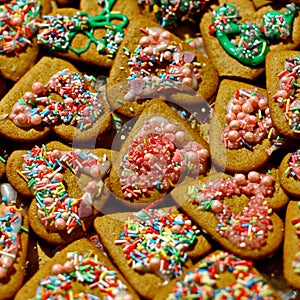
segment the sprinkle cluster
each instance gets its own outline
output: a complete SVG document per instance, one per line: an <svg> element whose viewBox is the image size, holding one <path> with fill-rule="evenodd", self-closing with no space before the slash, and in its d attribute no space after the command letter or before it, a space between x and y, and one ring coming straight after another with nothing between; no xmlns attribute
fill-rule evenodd
<svg viewBox="0 0 300 300"><path fill-rule="evenodd" d="M248 179L244 174L236 174L234 177L217 179L211 181L201 182L197 185L189 186L187 192L189 201L193 204L198 206L199 209L213 212L218 220L218 224L216 229L219 234L232 242L241 248L245 248L258 249L265 245L268 232L271 231L273 226L270 217L272 210L269 204L268 197L273 195L274 189L274 178L270 175L263 175L251 170L248 175ZM222 202L226 198L230 198L244 194L250 199L247 206L244 207L241 214L234 213L229 206Z"/></svg>
<svg viewBox="0 0 300 300"><path fill-rule="evenodd" d="M42 124L47 126L51 125L68 124L76 126L82 131L92 126L103 113L103 103L98 94L90 91L87 83L79 73L70 71L69 69L65 69L53 75L45 86L40 82L35 82L32 86L32 92L26 92L20 100L15 104L9 117L17 126L24 127L36 126ZM63 100L57 101L50 93L58 94Z"/></svg>
<svg viewBox="0 0 300 300"><path fill-rule="evenodd" d="M13 0L0 6L0 53L8 53L12 52L17 55L29 44L31 44L31 39L38 29L36 24L40 19L40 12L41 8L40 1L36 0Z"/></svg>
<svg viewBox="0 0 300 300"><path fill-rule="evenodd" d="M300 133L300 119L299 115L300 109L300 103L297 99L296 94L300 87L299 79L300 75L300 55L295 55L294 57L286 58L284 65L284 70L277 75L279 79L279 89L273 97L279 104L282 109L285 118L293 133L297 134Z"/></svg>
<svg viewBox="0 0 300 300"><path fill-rule="evenodd" d="M126 285L124 285L118 277L115 271L109 269L103 262L99 261L97 254L96 254L91 251L82 255L77 252L67 252L65 264L56 264L52 266L52 274L47 276L41 280L37 289L36 296L31 300L52 299L71 299L78 300L82 299L91 300L100 300L100 298L90 293L89 294L82 292L74 295L72 288L72 281L80 282L87 285L92 289L97 288L103 296L101 299L106 300L119 299L132 300L132 296L128 294Z"/></svg>
<svg viewBox="0 0 300 300"><path fill-rule="evenodd" d="M177 280L176 284L173 289L172 293L168 296L167 300L186 299L212 300L215 299L236 299L255 300L263 299L268 300L277 299L276 293L263 277L257 273L251 261L246 260L242 260L237 257L226 252L220 252L218 253L213 253L201 261L200 265L196 268L188 272L182 280ZM225 272L230 272L235 278L228 286L220 287L217 283Z"/></svg>
<svg viewBox="0 0 300 300"><path fill-rule="evenodd" d="M100 196L103 186L102 178L110 167L110 162L104 157L101 164L98 157L89 151L78 150L68 151L53 150L49 151L44 144L42 147L35 146L23 156L23 170L17 173L26 181L28 186L32 191L37 202L38 216L47 229L55 231L64 230L69 234L76 228L80 228L84 231L86 230L83 218L90 217L93 213L93 204L94 198ZM63 183L64 177L63 173L69 168L75 175L85 174L93 178L84 188L85 192L81 197L77 198L70 197L66 188Z"/></svg>
<svg viewBox="0 0 300 300"><path fill-rule="evenodd" d="M300 251L298 251L295 255L293 259L292 266L293 269L295 273L300 274ZM294 227L295 232L299 240L300 236L300 229L299 231L300 225L300 217L297 217L291 221L291 223ZM298 204L298 209L300 209L299 202ZM298 248L300 244L298 242ZM299 214L299 211L298 212Z"/></svg>
<svg viewBox="0 0 300 300"><path fill-rule="evenodd" d="M230 4L225 4L213 12L212 22L209 27L209 34L215 34L223 48L233 57L242 63L247 65L256 66L264 62L266 54L268 53L270 49L268 43L271 42L277 42L287 38L292 33L292 25L293 19L300 8L293 3L287 5L284 14L273 10L266 13L263 17L263 24L258 24L248 21L244 23L239 23L239 12L236 7ZM239 37L231 41L231 35Z"/></svg>
<svg viewBox="0 0 300 300"><path fill-rule="evenodd" d="M262 140L266 138L273 139L277 136L275 129L272 125L267 97L257 92L257 89L251 90L242 88L237 90L229 102L226 108L227 112L226 116L227 126L222 133L221 138L226 148L231 149L239 149L243 147L252 150L255 145L262 142Z"/></svg>
<svg viewBox="0 0 300 300"><path fill-rule="evenodd" d="M13 265L18 255L18 251L22 250L21 238L20 235L22 230L27 231L27 229L22 226L22 216L21 214L14 205L3 205L3 203L0 207L0 279L4 278L10 274L13 270ZM3 199L5 204L7 199Z"/></svg>
<svg viewBox="0 0 300 300"><path fill-rule="evenodd" d="M298 151L293 152L290 157L288 161L288 166L286 170L285 169L285 174L287 174L287 176L292 176L294 179L299 180L300 180L300 150L296 150Z"/></svg>
<svg viewBox="0 0 300 300"><path fill-rule="evenodd" d="M69 50L77 54L81 54L89 49L91 42L95 44L99 53L107 55L108 58L113 58L117 51L119 45L122 41L125 33L124 30L128 23L128 18L123 14L110 11L116 0L104 0L97 3L104 6L103 10L98 15L91 17L85 12L79 12L73 17L57 14L52 16L52 15L43 16L44 22L37 25L46 29L41 33L37 35L38 43L47 46L52 51L65 51ZM79 33L84 34L88 39L87 44L81 49L76 49L71 46L72 39ZM94 35L95 30L100 28L106 29L106 34L101 39L97 39Z"/></svg>
<svg viewBox="0 0 300 300"><path fill-rule="evenodd" d="M144 98L155 92L159 92L165 88L172 86L176 86L181 85L197 90L201 79L199 71L201 64L196 61L196 55L191 52L182 50L182 45L172 40L171 33L158 28L141 28L141 32L145 35L140 40L132 55L127 48L124 48L125 54L129 56L128 65L130 69L130 76L127 78L130 88L125 97L126 100L134 100L138 98Z"/></svg>
<svg viewBox="0 0 300 300"><path fill-rule="evenodd" d="M149 207L136 213L133 213L124 224L124 231L120 234L120 239L115 241L116 244L121 244L126 258L130 266L137 271L144 272L152 272L167 282L173 278L182 274L182 265L188 259L187 248L194 243L198 230L192 224L190 219L184 214L172 212L167 212Z"/></svg>
<svg viewBox="0 0 300 300"><path fill-rule="evenodd" d="M209 153L203 146L198 143L193 141L189 141L184 132L178 129L176 125L171 123L167 119L160 117L153 117L145 122L141 130L132 140L128 147L128 151L120 165L122 172L120 178L123 193L125 198L137 198L143 195L147 196L151 190L155 189L166 191L174 186L183 172L195 176L205 173L207 160Z"/></svg>
<svg viewBox="0 0 300 300"><path fill-rule="evenodd" d="M153 9L154 13L159 24L165 27L175 27L181 22L187 21L195 23L195 18L208 4L209 0L200 0L195 1L183 0L157 0L137 0L139 7L149 6Z"/></svg>

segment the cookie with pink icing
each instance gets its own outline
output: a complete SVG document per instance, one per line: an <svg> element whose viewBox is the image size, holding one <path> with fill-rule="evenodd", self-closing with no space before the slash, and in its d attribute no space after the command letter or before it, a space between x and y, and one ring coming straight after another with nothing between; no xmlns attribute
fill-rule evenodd
<svg viewBox="0 0 300 300"><path fill-rule="evenodd" d="M280 246L283 240L283 223L279 216L273 211L272 202L277 200L286 202L287 198L286 196L281 199L277 197L282 197L280 185L275 182L275 177L268 173L265 174L254 171L245 174L237 173L232 177L222 173L215 173L203 179L187 183L177 187L170 194L184 212L218 242L223 247L232 253L243 258L252 259L260 259L272 255Z"/></svg>
<svg viewBox="0 0 300 300"><path fill-rule="evenodd" d="M2 117L0 121L0 134L10 140L17 142L33 142L43 139L53 131L61 139L68 142L78 141L79 142L89 141L96 138L108 130L111 124L111 118L110 111L108 106L99 93L95 92L91 85L90 79L82 75L71 63L57 58L43 57L33 68L22 77L4 97L1 101L0 108L0 113Z"/></svg>
<svg viewBox="0 0 300 300"><path fill-rule="evenodd" d="M11 299L22 285L25 274L25 270L29 238L28 229L29 231L28 213L23 209L19 208L17 201L20 202L20 197L18 197L16 192L9 183L1 183L1 189L0 218L0 238L1 242L0 259L0 284L1 294L0 299Z"/></svg>
<svg viewBox="0 0 300 300"><path fill-rule="evenodd" d="M187 267L191 265L193 260L204 255L210 251L211 245L199 227L194 224L187 215L178 210L174 207L155 208L151 205L136 212L132 212L116 213L95 218L94 225L96 230L99 235L105 249L114 263L119 266L120 270L143 299L153 299L159 288L164 285L170 282L172 278L180 276Z"/></svg>
<svg viewBox="0 0 300 300"><path fill-rule="evenodd" d="M7 177L11 184L23 195L28 198L33 198L29 208L30 224L34 232L41 238L45 240L49 243L58 244L64 244L84 235L89 228L95 215L102 209L108 199L110 194L106 182L111 166L113 151L104 149L87 150L73 149L58 142L51 142L49 143L34 147L29 151L16 150L9 156L7 167Z"/></svg>
<svg viewBox="0 0 300 300"><path fill-rule="evenodd" d="M123 203L132 207L145 206L151 202L162 201L175 186L186 179L204 175L208 172L210 163L207 143L181 117L166 104L162 101L158 99L153 99L149 103L134 125L125 141L121 143L121 148L113 163L113 167L110 176L110 188L114 195Z"/></svg>
<svg viewBox="0 0 300 300"><path fill-rule="evenodd" d="M212 116L210 125L209 144L213 164L220 170L224 170L229 173L240 172L248 172L264 166L270 159L272 152L285 145L285 139L280 137L273 125L273 121L271 117L266 90L252 85L232 80L224 79L220 84L217 96L213 108Z"/></svg>
<svg viewBox="0 0 300 300"><path fill-rule="evenodd" d="M122 44L122 49L117 54L115 62L110 72L107 89L108 100L112 107L122 114L131 117L139 115L144 108L148 100L152 98L159 98L177 103L183 105L201 104L203 100L211 100L215 93L219 82L217 73L213 65L210 60L192 47L187 44L176 36L145 17L141 17L131 24Z"/></svg>
<svg viewBox="0 0 300 300"><path fill-rule="evenodd" d="M48 298L50 294L53 297L73 297L73 299L89 299L93 300L108 299L139 300L139 298L135 291L128 283L126 279L116 268L110 261L105 254L98 249L95 245L84 238L71 243L44 264L42 268L35 273L22 287L16 295L15 299L18 300L26 298L30 299L39 298Z"/></svg>

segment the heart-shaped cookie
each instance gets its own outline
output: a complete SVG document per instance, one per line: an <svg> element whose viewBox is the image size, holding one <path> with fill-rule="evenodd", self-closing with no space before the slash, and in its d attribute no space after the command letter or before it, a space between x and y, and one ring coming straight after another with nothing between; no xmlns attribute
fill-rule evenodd
<svg viewBox="0 0 300 300"><path fill-rule="evenodd" d="M188 178L196 177L207 173L209 168L209 155L207 142L185 121L163 101L158 99L152 99L148 104L134 124L129 134L124 142L121 141L121 148L114 161L112 170L110 174L110 189L117 199L126 205L132 207L144 207L152 202L163 201L171 189L177 184Z"/></svg>
<svg viewBox="0 0 300 300"><path fill-rule="evenodd" d="M73 297L73 299L91 299L95 300L104 299L127 299L138 300L139 298L132 287L128 284L126 279L115 267L105 255L94 245L86 239L80 239L70 244L43 265L43 267L32 276L23 286L18 292L15 298L17 300L25 299L44 298L48 299L51 297L61 297L63 291L65 297Z"/></svg>
<svg viewBox="0 0 300 300"><path fill-rule="evenodd" d="M275 10L272 6L264 6L256 11L252 1L246 0L241 2L236 0L229 1L220 0L216 4L211 6L212 10L205 13L201 20L200 29L203 40L208 56L213 62L220 76L234 79L238 77L251 80L255 79L264 72L265 64L265 56L271 50L295 49L299 47L300 39L300 26L299 7L294 4L282 5Z"/></svg>
<svg viewBox="0 0 300 300"><path fill-rule="evenodd" d="M268 92L268 96L271 116L274 126L281 135L298 141L300 137L299 100L300 74L300 51L292 51L286 50L284 51L272 51L267 55L266 62L266 87Z"/></svg>
<svg viewBox="0 0 300 300"><path fill-rule="evenodd" d="M107 0L101 1L91 0L88 5L84 3L80 4L81 10L73 8L59 8L53 11L51 15L46 15L40 25L40 30L38 36L38 43L49 50L53 55L94 65L106 68L111 68L116 53L125 34L129 21L129 16L137 15L138 11L135 3L130 5L129 0L124 7L124 2L115 0Z"/></svg>
<svg viewBox="0 0 300 300"><path fill-rule="evenodd" d="M217 96L213 108L212 118L210 124L209 144L212 162L219 170L224 170L229 173L240 172L248 172L263 166L269 160L274 149L281 146L281 142L273 126L269 111L268 100L266 90L252 85L237 81L224 79L220 84Z"/></svg>
<svg viewBox="0 0 300 300"><path fill-rule="evenodd" d="M154 298L154 300L164 299L171 300L190 298L191 299L236 299L243 297L250 299L257 299L261 298L272 299L282 299L276 291L271 285L255 267L252 261L243 259L224 251L220 250L216 250L197 263L192 267L183 275L178 278L173 280L168 286L161 288ZM239 284L242 279L243 284Z"/></svg>
<svg viewBox="0 0 300 300"><path fill-rule="evenodd" d="M17 202L24 201L18 196L9 183L3 183L1 186L1 193L2 199L0 205L0 237L1 241L0 262L0 286L1 292L0 299L12 299L14 295L22 285L25 273L26 262L29 238L28 231L29 225L27 212L17 206Z"/></svg>
<svg viewBox="0 0 300 300"><path fill-rule="evenodd" d="M140 211L133 213L131 212L114 214L97 217L94 222L95 229L99 235L102 243L112 261L118 266L120 270L130 283L143 298L148 299L153 299L159 288L162 284L166 284L172 278L182 273L184 269L192 263L191 259L196 259L206 254L211 248L211 244L198 230L187 216L173 207L169 207L160 209L155 209L150 206Z"/></svg>
<svg viewBox="0 0 300 300"><path fill-rule="evenodd" d="M12 0L4 4L1 3L0 8L1 13L0 22L0 27L3 28L0 39L0 74L4 77L13 81L18 81L35 63L38 57L39 51L39 47L37 43L36 36L38 30L37 23L39 23L43 14L48 14L51 10L50 0L44 0L40 1L36 0L32 1Z"/></svg>
<svg viewBox="0 0 300 300"><path fill-rule="evenodd" d="M105 101L100 97L99 93L94 92L92 88L86 80L73 65L66 61L56 58L51 58L45 56L28 72L13 87L5 96L1 101L0 108L0 114L7 117L0 120L0 134L10 140L18 142L34 142L43 139L53 130L57 136L63 140L69 142L79 142L90 141L108 130L111 124L111 117L109 108Z"/></svg>
<svg viewBox="0 0 300 300"><path fill-rule="evenodd" d="M158 98L182 105L198 105L202 103L204 99L210 101L217 89L219 80L218 75L210 60L194 48L187 44L176 36L149 19L142 16L131 23L129 27L120 49L116 56L115 62L110 72L108 81L107 90L108 101L113 108L121 114L129 117L133 117L139 115L145 107L149 99L154 98Z"/></svg>
<svg viewBox="0 0 300 300"><path fill-rule="evenodd" d="M95 216L101 209L109 198L110 194L105 181L111 167L112 157L115 153L111 150L103 149L85 150L73 149L59 142L51 142L46 145L36 146L30 150L16 150L8 158L6 173L9 181L15 188L18 192L28 198L34 198L29 207L30 224L34 232L40 237L49 243L58 244L64 244L84 235L90 226Z"/></svg>
<svg viewBox="0 0 300 300"><path fill-rule="evenodd" d="M246 177L243 173L238 173L233 177L229 177L225 174L212 174L205 179L199 180L178 186L171 192L171 196L185 213L227 250L234 254L247 259L261 259L270 255L280 246L283 238L283 223L279 216L272 209L271 198L281 197L283 193L276 193L280 188L280 184L275 184L274 177L269 174L265 175L251 170ZM286 202L286 196L282 201Z"/></svg>

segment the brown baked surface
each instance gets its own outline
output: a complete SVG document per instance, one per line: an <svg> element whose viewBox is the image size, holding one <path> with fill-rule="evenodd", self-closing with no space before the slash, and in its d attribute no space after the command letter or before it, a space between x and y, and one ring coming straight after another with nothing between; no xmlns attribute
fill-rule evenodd
<svg viewBox="0 0 300 300"><path fill-rule="evenodd" d="M266 151L271 145L270 139L264 139L261 144L254 146L252 152L244 147L243 148L231 150L226 148L221 139L221 135L227 125L226 116L226 111L225 107L231 98L238 89L243 88L252 89L257 88L258 92L266 96L266 90L252 85L237 81L225 79L221 81L216 99L210 124L210 134L209 138L210 142L209 144L212 162L218 168L228 173L241 172L247 172L263 166L270 158Z"/></svg>
<svg viewBox="0 0 300 300"><path fill-rule="evenodd" d="M76 229L70 234L63 232L52 232L46 229L45 227L38 217L37 212L37 203L28 187L26 182L19 176L16 170L22 170L22 155L26 153L26 150L15 150L9 157L7 164L7 177L10 184L14 187L16 191L25 197L32 199L28 210L30 226L37 235L48 243L58 245L67 244L85 235L85 232L80 228ZM70 197L79 198L83 193L82 187L89 181L89 177L83 174L77 178L68 168L64 173L64 184L67 188L68 193ZM88 217L83 219L86 229L88 229L92 225L93 219L99 212L108 200L111 194L108 188L108 184L106 179L102 193L95 201L93 205L94 209L93 213L93 217ZM108 160L113 162L114 151L106 149L93 149L91 151L101 158L105 153ZM62 151L69 151L73 149L59 142L51 142L46 145L48 151L49 150L59 149Z"/></svg>
<svg viewBox="0 0 300 300"><path fill-rule="evenodd" d="M172 280L168 286L160 288L159 292L157 293L153 299L154 300L167 299L168 296L171 292L177 281L183 279L185 274L189 271L191 271L199 267L203 267L201 265L202 261L201 260L194 264L195 265L190 268L182 275L176 279ZM218 288L221 288L228 287L234 282L234 278L231 273L227 271L228 272L221 273L220 278L218 278L216 284ZM216 255L223 251L221 250L216 250L209 255ZM275 291L275 299L279 300L282 298ZM257 269L254 268L253 270L258 276L262 276Z"/></svg>
<svg viewBox="0 0 300 300"><path fill-rule="evenodd" d="M66 261L66 256L68 252L76 251L80 254L84 254L93 251L93 253L97 254L99 261L104 263L108 268L108 269L116 271L118 277L127 287L129 292L133 297L134 300L138 300L139 298L131 286L127 282L126 278L121 274L104 254L92 243L87 240L88 239L83 238L76 241L70 244L58 253L50 260L43 264L43 268L42 268L37 272L34 275L29 281L25 283L15 296L14 300L29 299L34 298L37 288L41 279L51 274L51 269L54 264L59 263ZM102 299L103 295L98 288L90 289L88 285L77 282L72 282L72 285L74 294L82 291L93 294L101 298Z"/></svg>
<svg viewBox="0 0 300 300"><path fill-rule="evenodd" d="M268 53L266 59L266 86L268 93L268 97L270 112L274 127L277 129L280 134L289 138L300 140L300 135L293 132L291 129L284 116L282 108L279 105L277 101L273 99L273 97L279 89L279 80L277 76L280 72L284 70L284 63L287 58L292 57L296 55L300 55L300 51L283 50L279 51L273 51ZM299 94L295 96L299 98Z"/></svg>
<svg viewBox="0 0 300 300"><path fill-rule="evenodd" d="M22 143L39 141L45 138L51 131L53 129L57 136L58 136L65 141L71 142L76 141L88 141L107 131L111 125L111 117L109 108L103 101L104 112L92 126L83 131L81 131L74 126L62 124L53 126L45 126L41 125L36 127L22 128L16 125L8 118L0 120L0 134L9 140ZM0 114L10 114L13 106L17 101L18 99L22 98L25 92L30 91L32 84L36 81L40 81L45 84L49 80L51 76L60 71L67 68L72 71L79 72L71 63L61 59L44 56L15 84L3 98L0 103ZM54 94L55 99L61 99L58 95Z"/></svg>
<svg viewBox="0 0 300 300"><path fill-rule="evenodd" d="M296 227L292 224L292 220L299 218L299 202L297 201L291 200L287 207L285 219L284 245L283 246L283 271L284 277L288 284L300 290L300 275L295 273L293 269L292 264L295 254L299 252L299 238L296 233Z"/></svg>
<svg viewBox="0 0 300 300"><path fill-rule="evenodd" d="M21 287L24 279L25 273L27 254L28 247L29 241L29 233L23 231L21 234L21 241L22 249L18 250L18 254L16 259L13 265L14 269L13 273L6 278L0 280L0 288L1 292L0 299L3 300L12 299L15 294ZM22 209L20 209L23 219L22 220L22 224L25 228L29 229L28 215L26 211Z"/></svg>
<svg viewBox="0 0 300 300"><path fill-rule="evenodd" d="M120 176L120 164L123 160L123 158L126 153L132 139L142 127L145 121L155 116L162 116L170 120L183 131L187 134L188 140L192 140L196 141L200 144L205 148L208 149L207 142L203 139L191 128L189 124L185 122L182 118L165 103L161 100L157 99L152 99L148 104L132 128L129 135L124 142L113 163L113 167L110 174L110 189L115 196L118 200L132 208L143 207L149 204L149 203L158 201L163 199L168 193L161 190L154 189L150 191L150 196L145 196L143 195L138 198L132 201L124 199L123 192L121 189Z"/></svg>
<svg viewBox="0 0 300 300"><path fill-rule="evenodd" d="M282 160L278 170L279 170L279 177L282 188L291 198L299 198L300 196L300 181L296 179L292 176L288 176L287 172L286 174L286 170L288 167L288 162L292 154L293 153L287 153L283 159Z"/></svg>
<svg viewBox="0 0 300 300"><path fill-rule="evenodd" d="M211 5L211 10L204 13L200 23L200 29L203 40L208 56L212 61L218 72L220 77L229 77L236 80L236 79L241 78L249 80L253 80L259 77L264 72L265 64L255 67L253 67L244 65L228 54L223 48L216 37L216 36L209 34L209 26L212 22L212 11L215 10L222 5L229 2L225 0L218 0L215 5ZM245 0L241 1L237 0L231 0L230 4L234 5L239 10L241 19L239 21L242 23L249 21L262 24L263 16L266 12L276 8L269 6L264 6L256 11L253 2L249 0ZM294 18L292 35L282 42L270 46L270 50L296 49L300 44L300 19L299 15ZM284 11L284 7L280 11Z"/></svg>
<svg viewBox="0 0 300 300"><path fill-rule="evenodd" d="M140 114L147 104L147 99L140 101L135 100L131 101L124 100L124 89L127 89L127 78L129 75L128 58L124 53L123 48L128 48L132 54L139 44L140 38L145 35L140 30L140 28L152 28L150 27L163 28L155 22L143 16L141 16L131 23L128 27L127 33L115 58L115 62L110 71L107 88L107 96L111 107L121 114L130 117L134 117ZM184 89L182 93L177 89L171 87L160 93L161 93L160 98L182 105L188 105L197 104L204 99L210 101L215 94L216 93L219 81L217 72L208 58L173 34L172 35L172 40L178 44L181 44L183 51L188 51L196 54L197 60L201 65L199 71L201 78L198 89L196 92L190 88ZM123 101L122 105L119 104L118 99ZM133 111L130 111L130 107L132 107Z"/></svg>
<svg viewBox="0 0 300 300"><path fill-rule="evenodd" d="M130 212L125 212L97 217L94 222L94 226L96 231L99 235L102 243L112 261L126 277L132 286L134 286L137 292L146 299L153 299L159 288L164 281L154 274L150 273L139 274L139 273L129 266L123 252L122 246L118 245L115 245L114 240L118 239L124 228L124 221L128 219ZM198 235L195 246L191 246L191 250L188 253L189 257L185 265L185 267L192 265L191 259L196 259L208 253L211 249L211 243L202 235ZM163 208L163 210L169 211L170 207ZM176 208L172 207L172 212L176 212Z"/></svg>
<svg viewBox="0 0 300 300"><path fill-rule="evenodd" d="M183 184L175 188L171 193L171 195L174 200L185 213L199 226L205 231L226 250L242 258L253 260L257 260L265 258L273 254L281 245L283 238L283 229L284 225L281 219L274 211L270 216L273 226L273 230L268 232L266 244L259 249L242 248L238 247L228 239L220 235L216 230L218 225L218 221L214 213L210 211L199 210L196 205L192 204L188 199L188 187L199 182L197 179L193 182ZM231 198L226 197L222 202L230 207L234 213L241 214L243 209L247 204L249 200L244 194L239 197L235 195ZM216 173L207 178L203 178L201 181L211 180L229 175Z"/></svg>

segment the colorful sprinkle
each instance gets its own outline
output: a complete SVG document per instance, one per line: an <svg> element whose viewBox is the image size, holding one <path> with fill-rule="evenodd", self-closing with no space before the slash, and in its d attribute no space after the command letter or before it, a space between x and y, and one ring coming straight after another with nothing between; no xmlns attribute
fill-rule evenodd
<svg viewBox="0 0 300 300"><path fill-rule="evenodd" d="M70 151L63 151L57 150L47 151L45 144L41 148L36 146L26 153L23 157L23 168L21 173L26 179L27 185L31 190L37 202L38 216L46 228L56 231L65 230L69 235L76 227L85 230L83 219L93 215L93 202L101 193L103 187L103 183L102 179L106 174L110 167L110 162L104 159L100 164L100 158L89 151L78 150ZM83 195L79 198L74 198L69 196L66 186L63 184L64 178L63 174L66 169L70 169L75 175L85 174L91 177L91 181L85 186Z"/></svg>
<svg viewBox="0 0 300 300"><path fill-rule="evenodd" d="M128 199L140 197L142 195L148 195L150 190L156 189L166 191L175 185L181 174L185 172L188 176L195 176L206 173L206 165L209 154L207 150L203 146L196 142L188 140L185 133L177 128L177 126L169 122L166 118L160 117L153 117L144 123L143 127L132 140L128 147L128 151L120 165L121 171L121 175L120 180L124 197Z"/></svg>
<svg viewBox="0 0 300 300"><path fill-rule="evenodd" d="M149 207L129 216L124 225L124 231L120 234L120 239L115 241L115 244L122 245L124 254L130 266L135 270L141 272L150 272L155 274L163 280L167 282L173 278L182 274L182 266L188 257L187 253L188 247L194 243L197 233L199 232L186 215L170 211L167 212Z"/></svg>
<svg viewBox="0 0 300 300"><path fill-rule="evenodd" d="M212 300L215 299L234 299L255 300L263 299L267 300L278 299L276 293L267 281L260 275L256 271L251 261L246 260L242 260L237 257L226 252L222 251L218 253L213 253L201 261L197 267L186 274L182 280L177 280L172 292L167 298L167 300L186 299ZM232 274L233 278L228 286L220 286L222 276L226 273Z"/></svg>
<svg viewBox="0 0 300 300"><path fill-rule="evenodd" d="M268 232L272 231L273 226L270 217L272 210L269 203L268 198L274 194L274 177L270 175L263 175L254 171L248 172L248 178L243 174L236 174L234 177L217 179L200 183L189 187L187 192L189 201L201 210L209 211L213 212L218 220L217 231L221 236L229 240L234 244L241 248L258 249L265 245ZM248 196L249 200L248 204L244 207L241 214L234 213L229 206L222 202L225 198L229 198L242 195Z"/></svg>

